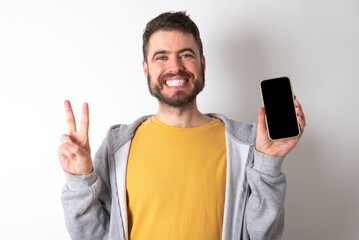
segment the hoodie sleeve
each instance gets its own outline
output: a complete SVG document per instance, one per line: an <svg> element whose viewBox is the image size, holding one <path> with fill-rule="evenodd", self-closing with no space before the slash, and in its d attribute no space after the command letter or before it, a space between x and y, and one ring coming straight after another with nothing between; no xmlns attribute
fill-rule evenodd
<svg viewBox="0 0 359 240"><path fill-rule="evenodd" d="M100 176L106 176L107 160L108 154L106 141L104 141L96 154L94 164L94 171L85 176L76 176L66 173L66 183L63 189L61 197L62 201L66 226L71 239L107 239L109 226L111 203L111 197L106 178Z"/></svg>
<svg viewBox="0 0 359 240"><path fill-rule="evenodd" d="M250 194L246 206L244 223L243 240L274 240L281 239L284 226L284 204L286 188L286 179L280 170L284 157L275 157L255 151L254 156L254 163L247 167L247 177L250 188Z"/></svg>

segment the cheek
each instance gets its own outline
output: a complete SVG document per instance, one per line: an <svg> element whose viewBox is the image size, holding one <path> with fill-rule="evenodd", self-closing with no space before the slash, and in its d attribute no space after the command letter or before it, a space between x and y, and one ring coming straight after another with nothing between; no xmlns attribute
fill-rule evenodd
<svg viewBox="0 0 359 240"><path fill-rule="evenodd" d="M202 66L199 64L195 64L197 65L193 65L190 67L188 67L188 70L193 73L196 77L197 78L201 75L201 71L203 71Z"/></svg>
<svg viewBox="0 0 359 240"><path fill-rule="evenodd" d="M149 70L148 72L152 77L157 78L164 73L165 69L163 66L153 65L147 70Z"/></svg>
<svg viewBox="0 0 359 240"><path fill-rule="evenodd" d="M191 71L194 72L200 72L203 66L203 65L200 61L196 60L197 61L192 61L187 64L186 68Z"/></svg>

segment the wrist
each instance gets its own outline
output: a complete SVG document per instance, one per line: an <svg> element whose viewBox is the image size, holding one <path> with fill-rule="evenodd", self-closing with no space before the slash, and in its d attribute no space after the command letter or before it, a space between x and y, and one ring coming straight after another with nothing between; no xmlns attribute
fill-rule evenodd
<svg viewBox="0 0 359 240"><path fill-rule="evenodd" d="M281 173L281 168L284 157L282 156L277 156L269 155L265 153L259 152L255 150L254 162L254 166L253 168L259 172L269 175L274 176L279 176Z"/></svg>

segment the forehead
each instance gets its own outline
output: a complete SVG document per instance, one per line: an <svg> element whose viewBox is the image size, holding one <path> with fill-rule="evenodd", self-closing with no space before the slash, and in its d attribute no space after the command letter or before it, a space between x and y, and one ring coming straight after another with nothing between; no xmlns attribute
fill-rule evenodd
<svg viewBox="0 0 359 240"><path fill-rule="evenodd" d="M153 54L155 52L163 50L170 51L170 52L174 51L174 52L178 51L182 49L189 48L196 52L200 52L199 51L193 36L189 33L185 33L180 31L175 30L169 31L160 30L152 34L149 40L149 44L148 51L149 55Z"/></svg>

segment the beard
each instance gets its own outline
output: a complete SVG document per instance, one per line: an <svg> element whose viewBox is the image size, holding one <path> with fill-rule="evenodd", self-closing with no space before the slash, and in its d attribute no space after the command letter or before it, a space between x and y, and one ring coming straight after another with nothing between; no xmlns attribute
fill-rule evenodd
<svg viewBox="0 0 359 240"><path fill-rule="evenodd" d="M161 75L158 80L158 84L154 84L149 73L147 79L148 87L151 95L157 98L159 102L168 106L180 109L184 109L185 108L193 103L197 96L203 89L205 85L205 78L203 68L201 68L200 74L201 78L195 80L193 74L187 71L180 71L176 74L169 74ZM193 80L193 89L188 93L180 90L170 97L166 96L161 92L164 87L165 83L165 79L173 76L178 76L182 78L191 79Z"/></svg>

